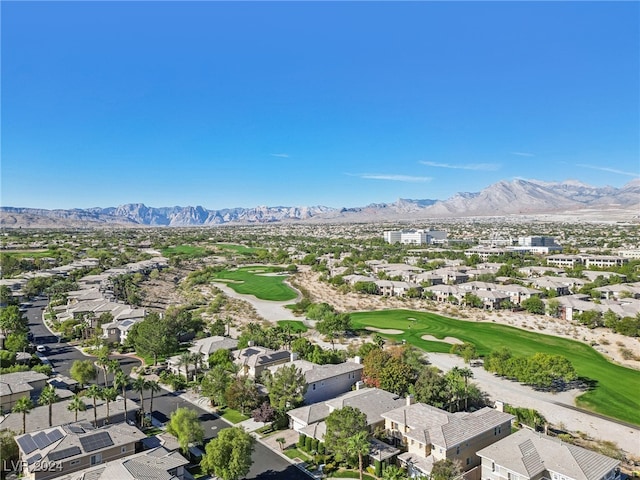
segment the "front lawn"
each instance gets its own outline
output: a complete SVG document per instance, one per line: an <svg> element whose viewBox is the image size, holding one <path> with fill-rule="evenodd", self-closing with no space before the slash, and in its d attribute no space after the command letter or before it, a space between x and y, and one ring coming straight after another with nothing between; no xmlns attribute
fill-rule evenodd
<svg viewBox="0 0 640 480"><path fill-rule="evenodd" d="M249 417L236 410L231 409L229 408L225 408L221 415L221 417L230 422L236 424L248 419Z"/></svg>
<svg viewBox="0 0 640 480"><path fill-rule="evenodd" d="M596 387L577 398L577 406L635 424L640 425L640 397L637 393L640 387L640 371L627 368L611 363L601 354L586 344L564 338L537 333L489 322L473 322L451 319L431 313L406 310L386 310L350 314L355 328L364 328L368 326L384 329L394 329L403 330L402 334L392 335L386 334L382 335L400 342L403 340L428 352L447 353L452 346L448 343L421 339L422 335L431 335L440 339L450 336L475 345L480 355L486 355L491 351L501 347L508 347L514 355L531 355L538 352L564 355L571 361L580 376L596 381Z"/></svg>
<svg viewBox="0 0 640 480"><path fill-rule="evenodd" d="M258 299L273 301L283 301L292 300L297 297L297 293L284 283L285 275L273 275L271 274L283 272L283 268L262 266L253 266L249 267L244 267L232 270L225 270L212 274L213 278L224 282L237 293L254 295Z"/></svg>

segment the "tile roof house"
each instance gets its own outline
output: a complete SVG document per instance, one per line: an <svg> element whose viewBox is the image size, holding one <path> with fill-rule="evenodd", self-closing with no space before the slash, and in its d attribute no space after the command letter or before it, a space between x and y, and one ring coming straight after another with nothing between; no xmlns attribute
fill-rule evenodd
<svg viewBox="0 0 640 480"><path fill-rule="evenodd" d="M160 446L155 448L89 468L60 478L60 480L148 480L185 480L185 467L190 462L178 452Z"/></svg>
<svg viewBox="0 0 640 480"><path fill-rule="evenodd" d="M476 455L477 451L510 434L513 416L487 407L471 413L462 412L451 413L423 403L406 405L382 414L385 421L385 428L397 446L403 445L408 451L398 456L398 460L411 468L412 472L422 474L430 474L433 464L439 460L447 459L460 461L464 469L468 470L480 464L480 458Z"/></svg>
<svg viewBox="0 0 640 480"><path fill-rule="evenodd" d="M4 374L0 377L0 410L5 412L10 411L14 404L22 397L34 397L38 395L40 391L44 388L49 377L44 374L32 371L19 372Z"/></svg>
<svg viewBox="0 0 640 480"><path fill-rule="evenodd" d="M114 424L95 429L89 423L74 423L59 427L49 428L29 434L19 435L15 437L23 464L23 478L30 480L41 480L54 478L135 453L136 446L146 435L136 427L126 423Z"/></svg>
<svg viewBox="0 0 640 480"><path fill-rule="evenodd" d="M620 478L619 461L603 455L559 440L530 430L523 429L479 451L478 455L482 460L482 479L491 480L535 480L547 478L551 479L576 480L614 480Z"/></svg>
<svg viewBox="0 0 640 480"><path fill-rule="evenodd" d="M256 346L250 346L243 349L234 351L233 353L234 359L234 363L240 367L242 374L255 378L259 378L262 372L267 368L271 366L289 362L291 357L291 352L284 350L275 351L264 347Z"/></svg>
<svg viewBox="0 0 640 480"><path fill-rule="evenodd" d="M275 373L279 369L285 366L293 365L303 373L305 377L307 385L307 389L304 396L304 404L310 404L327 400L336 396L350 391L357 382L361 380L363 365L359 363L349 361L338 364L332 364L320 365L304 360L295 360L291 362L274 366L268 368L271 373Z"/></svg>

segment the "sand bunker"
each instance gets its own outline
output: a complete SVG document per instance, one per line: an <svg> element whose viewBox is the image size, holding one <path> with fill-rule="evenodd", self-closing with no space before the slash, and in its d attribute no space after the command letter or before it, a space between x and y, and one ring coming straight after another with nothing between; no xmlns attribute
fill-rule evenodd
<svg viewBox="0 0 640 480"><path fill-rule="evenodd" d="M394 335L398 335L404 333L402 330L392 329L381 329L373 327L366 327L366 329L372 331L385 334Z"/></svg>
<svg viewBox="0 0 640 480"><path fill-rule="evenodd" d="M421 338L424 340L441 342L453 344L457 344L461 345L465 343L464 342L454 337L446 337L443 339L439 339L435 337L432 335L423 335Z"/></svg>

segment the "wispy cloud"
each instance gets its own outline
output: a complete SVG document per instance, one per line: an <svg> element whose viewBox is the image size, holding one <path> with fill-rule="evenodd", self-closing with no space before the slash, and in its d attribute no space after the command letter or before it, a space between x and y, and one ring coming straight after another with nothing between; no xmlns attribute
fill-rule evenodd
<svg viewBox="0 0 640 480"><path fill-rule="evenodd" d="M283 153L271 153L270 156L281 158L289 158L289 154Z"/></svg>
<svg viewBox="0 0 640 480"><path fill-rule="evenodd" d="M364 179L366 179L392 181L414 183L421 183L430 182L433 177L415 176L404 175L394 174L360 174L356 175L346 174L352 176L357 176Z"/></svg>
<svg viewBox="0 0 640 480"><path fill-rule="evenodd" d="M575 164L579 167L608 172L627 176L636 177L640 177L640 172L629 172L616 169L607 167L602 167L593 165L585 164Z"/></svg>
<svg viewBox="0 0 640 480"><path fill-rule="evenodd" d="M480 171L494 171L499 169L501 165L488 163L468 164L462 164L460 165L444 163L427 161L421 161L420 163L427 166L442 168L453 169L469 170Z"/></svg>
<svg viewBox="0 0 640 480"><path fill-rule="evenodd" d="M520 156L525 157L534 157L535 155L531 153L523 152L508 152L512 155Z"/></svg>

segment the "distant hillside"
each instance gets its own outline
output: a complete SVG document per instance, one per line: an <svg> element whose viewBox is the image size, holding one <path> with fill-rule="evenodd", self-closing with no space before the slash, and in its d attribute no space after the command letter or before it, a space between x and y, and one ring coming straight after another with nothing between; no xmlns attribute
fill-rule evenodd
<svg viewBox="0 0 640 480"><path fill-rule="evenodd" d="M594 187L572 180L558 183L533 180L500 181L476 193L459 193L446 200L423 200L401 199L393 203L372 204L362 207L337 209L323 206L229 208L218 210L209 210L201 206L149 207L140 203L121 205L117 207L62 210L52 210L10 207L0 207L0 225L5 228L54 228L110 226L167 226L172 227L220 225L225 224L259 224L279 222L334 221L360 222L406 220L427 218L551 214L571 213L577 215L595 211L619 212L635 220L640 219L640 179L635 179L621 188L607 187Z"/></svg>

